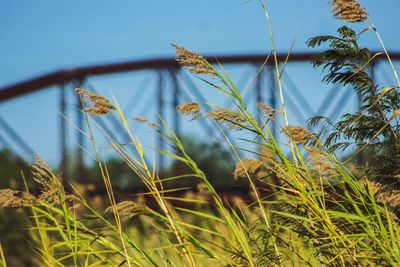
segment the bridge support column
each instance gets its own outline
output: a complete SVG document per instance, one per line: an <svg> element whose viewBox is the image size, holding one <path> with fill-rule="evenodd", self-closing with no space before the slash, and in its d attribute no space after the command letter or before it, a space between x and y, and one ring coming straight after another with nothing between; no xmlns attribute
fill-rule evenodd
<svg viewBox="0 0 400 267"><path fill-rule="evenodd" d="M62 174L63 179L66 179L68 176L68 167L67 146L67 127L66 120L63 116L67 116L67 112L66 101L67 94L65 85L61 85L60 88L59 102L60 108L60 119L59 123L60 123L59 129L60 133L59 137L61 157L60 158L60 166L59 168Z"/></svg>
<svg viewBox="0 0 400 267"><path fill-rule="evenodd" d="M256 91L256 103L262 103L263 101L262 89L263 83L263 78L264 70L265 69L261 70L257 78L255 87ZM257 106L256 105L257 117L257 121L260 126L262 126L261 124L265 121L261 119L262 112L261 109Z"/></svg>
<svg viewBox="0 0 400 267"><path fill-rule="evenodd" d="M76 178L78 182L83 183L85 178L85 169L84 156L85 150L84 152L85 142L85 137L82 133L78 131L77 134L78 145L76 153L76 169L77 173L76 174ZM85 130L85 126L83 109L83 105L79 94L76 94L76 124L79 129L84 132ZM74 83L74 87L81 87L82 83L82 81L79 81Z"/></svg>
<svg viewBox="0 0 400 267"><path fill-rule="evenodd" d="M173 127L174 131L179 138L180 134L180 116L177 111L176 113L176 108L179 104L180 92L180 88L179 83L177 78L179 70L177 69L171 69L170 72L173 88L173 99L172 103L173 117Z"/></svg>
<svg viewBox="0 0 400 267"><path fill-rule="evenodd" d="M270 94L269 101L269 105L275 110L277 109L277 105L276 92L277 89L276 82L277 77L275 77L275 73L272 65L268 64L267 66L267 70L269 75L269 89ZM276 130L277 124L277 116L274 115L274 118L270 125L271 125L271 132L276 140L278 140L277 129Z"/></svg>
<svg viewBox="0 0 400 267"><path fill-rule="evenodd" d="M165 119L164 112L164 76L163 70L160 70L157 75L158 75L158 80L156 98L158 118L158 124L160 128L160 133L155 132L159 135L157 136L158 144L157 146L161 151L164 147L164 138L161 133L164 131L164 128L162 120ZM160 153L158 153L158 161L157 163L159 172L163 172L164 170L164 156Z"/></svg>

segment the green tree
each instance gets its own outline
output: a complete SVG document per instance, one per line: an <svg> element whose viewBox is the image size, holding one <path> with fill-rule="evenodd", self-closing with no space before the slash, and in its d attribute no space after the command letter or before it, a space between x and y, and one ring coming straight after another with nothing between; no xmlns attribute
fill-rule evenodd
<svg viewBox="0 0 400 267"><path fill-rule="evenodd" d="M321 67L329 72L323 77L323 81L344 86L351 85L361 99L361 106L359 112L343 115L340 121L335 123L322 116L317 116L308 121L312 126L320 122L325 123L331 130L325 144L331 151L342 150L351 147L355 148L357 153L368 155L362 163L368 176L392 188L399 189L400 185L399 177L400 173L400 127L399 122L396 118L400 110L400 100L398 92L394 86L383 88L375 84L369 74L369 70L373 67L374 61L378 55L373 55L367 48L363 48L358 45L358 40L365 31L357 34L350 28L344 26L338 29L339 36L324 35L315 37L308 40L308 46L315 47L325 44L329 44L329 49L318 54L312 60L313 67Z"/></svg>

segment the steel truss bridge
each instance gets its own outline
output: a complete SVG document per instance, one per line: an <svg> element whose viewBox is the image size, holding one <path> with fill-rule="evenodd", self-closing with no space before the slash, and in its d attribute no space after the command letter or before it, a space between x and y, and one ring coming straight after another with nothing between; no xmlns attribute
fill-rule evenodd
<svg viewBox="0 0 400 267"><path fill-rule="evenodd" d="M85 129L84 115L81 111L81 103L76 95L73 100L70 92L78 86L94 92L98 90L91 81L94 77L100 77L113 74L150 73L137 88L133 88L126 94L131 96L123 108L127 117L137 107L145 91L151 91L149 98L150 103L145 103L141 111L148 112L151 106L157 114L166 119L177 134L184 134L182 127L182 116L175 112L175 107L179 104L195 99L201 102L208 102L203 92L191 75L184 71L174 58L158 58L154 59L137 60L107 64L102 64L62 69L9 85L0 88L0 105L14 101L18 101L40 91L49 90L57 90L59 113L66 114L71 111L75 114L69 117L70 122L63 116L59 116L58 135L60 164L59 168L66 177L71 158L66 154L75 151L76 170L79 176L84 175L85 166L83 149L88 146L87 141L82 133L76 131L77 145L71 146L68 142L67 134L71 129L71 122L81 129ZM322 115L334 120L341 115L346 104L355 93L351 90L340 90L334 87L328 90L320 89L318 105L310 103L309 99L316 98L299 89L296 81L292 80L290 74L290 65L298 65L303 66L308 63L313 54L309 53L292 53L288 60L288 65L282 78L284 89L285 99L290 116L302 123L315 114ZM245 93L245 100L249 102L256 112L256 102L263 102L276 109L279 105L279 95L277 91L275 70L272 57L267 61L267 54L252 54L250 55L224 55L206 56L207 60L213 64L221 63L225 66L245 69L238 83L238 87L244 87L245 82L251 86L251 91ZM0 144L18 152L22 157L28 161L32 160L33 152L29 145L4 117L0 113ZM129 139L121 123L114 113L103 117L96 118L96 123L106 131L117 141L123 143ZM207 120L198 120L191 123L199 123L207 136L217 138L218 133ZM383 65L386 58L380 55L376 60L372 73L372 78L385 72ZM400 62L400 53L390 53L392 60L396 62ZM286 60L287 54L278 54L278 60L281 64ZM161 137L157 137L158 147L164 147L164 141ZM163 167L163 159L161 155L158 159L158 166ZM277 134L278 130L273 124L272 128ZM301 79L306 80L309 78L303 75ZM147 88L149 84L153 84L153 88ZM225 102L225 107L229 107L229 102ZM319 81L323 75L319 72ZM72 107L66 103L74 103Z"/></svg>

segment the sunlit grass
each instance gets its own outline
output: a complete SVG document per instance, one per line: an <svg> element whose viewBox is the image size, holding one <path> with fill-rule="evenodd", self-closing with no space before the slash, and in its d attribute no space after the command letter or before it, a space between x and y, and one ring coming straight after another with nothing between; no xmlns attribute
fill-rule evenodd
<svg viewBox="0 0 400 267"><path fill-rule="evenodd" d="M116 99L112 103L103 97L78 88L88 132L82 132L91 143L94 158L100 171L107 195L100 206L94 207L92 200L71 184L68 191L61 182L63 178L38 158L32 168L35 181L42 185L39 197L31 195L26 180L31 178L23 176L26 192L0 190L0 208L24 208L20 215L30 221L28 232L30 237L27 247L32 251L32 264L39 266L375 266L400 266L400 223L395 211L377 200L373 184L368 178L353 171L351 165L342 161L323 146L323 142L304 128L291 126L285 109L284 92L280 79L286 63L281 68L277 59L273 31L266 5L261 1L273 46L272 53L281 103L281 112L276 112L262 103L258 103L265 111L255 114L250 110L240 92L222 65L212 66L201 55L176 45L178 60L213 89L219 92L232 103L234 108L228 109L209 103L187 103L179 106L178 111L195 119L210 120L224 138L223 142L237 159L236 176L249 186L248 199L236 197L225 199L189 154L182 140L163 119L159 118L160 125L140 118L168 142L169 149L157 148L153 151L187 167L188 173L169 176L158 170L156 161L148 161L141 143L129 118L125 116ZM93 132L97 129L106 139L119 157L146 188L147 192L120 202L105 160L102 156ZM128 144L120 144L93 120L93 116L107 116L111 111L116 113L130 139ZM286 144L278 143L270 127L277 116L282 116L285 123L283 131L288 136ZM243 146L236 147L225 132L239 129L246 133ZM189 180L199 186L196 193L178 185L181 180ZM2 249L8 244L0 243L0 265L7 266L7 258ZM186 190L184 197L172 193ZM241 151L245 151L248 159L239 157ZM285 146L290 148L290 156L285 153ZM206 104L211 111L203 114ZM146 202L144 195L153 202ZM269 189L267 194L262 190Z"/></svg>

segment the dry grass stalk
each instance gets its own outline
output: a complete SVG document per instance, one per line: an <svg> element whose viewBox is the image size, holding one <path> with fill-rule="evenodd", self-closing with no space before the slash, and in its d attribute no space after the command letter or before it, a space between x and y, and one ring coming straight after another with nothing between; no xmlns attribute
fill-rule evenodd
<svg viewBox="0 0 400 267"><path fill-rule="evenodd" d="M363 22L368 19L368 14L366 10L362 7L358 1L354 0L331 0L331 3L333 7L333 15L338 19L344 20L350 23Z"/></svg>
<svg viewBox="0 0 400 267"><path fill-rule="evenodd" d="M20 191L15 190L7 188L8 189L0 189L0 209L5 208L18 208L22 207L26 204L29 204L34 198L35 197L26 192Z"/></svg>
<svg viewBox="0 0 400 267"><path fill-rule="evenodd" d="M232 129L241 129L243 124L246 122L245 118L244 118L238 114L232 111L222 109L218 109L210 112L206 115L214 119L218 122L223 123L227 123L230 127Z"/></svg>
<svg viewBox="0 0 400 267"><path fill-rule="evenodd" d="M38 155L35 155L35 163L31 167L31 171L33 178L39 185L41 194L40 193L39 199L51 204L61 204L61 200L65 201L70 204L74 204L79 199L75 196L66 193L63 186L62 181L60 176L54 173L52 169L48 166L46 162L41 159Z"/></svg>
<svg viewBox="0 0 400 267"><path fill-rule="evenodd" d="M258 104L257 102L257 105L260 109L262 111L267 115L268 120L274 120L274 118L275 110L271 107L268 105L264 103L259 102Z"/></svg>
<svg viewBox="0 0 400 267"><path fill-rule="evenodd" d="M190 72L198 74L204 74L212 76L210 77L215 77L216 73L215 72L211 66L204 57L194 52L188 50L181 46L174 44L171 45L176 49L177 58L176 59L179 63L187 68Z"/></svg>
<svg viewBox="0 0 400 267"><path fill-rule="evenodd" d="M304 144L311 140L313 136L310 132L310 131L303 127L299 126L288 126L283 128L283 132L297 145Z"/></svg>
<svg viewBox="0 0 400 267"><path fill-rule="evenodd" d="M75 92L81 96L83 101L90 106L84 109L85 112L91 115L99 116L107 114L112 110L115 110L115 108L109 101L109 100L104 97L80 88L75 88Z"/></svg>
<svg viewBox="0 0 400 267"><path fill-rule="evenodd" d="M248 159L244 159L238 162L233 173L234 177L239 178L244 178L249 176L247 175L254 175L261 171L263 168L263 162L257 159L249 158Z"/></svg>

